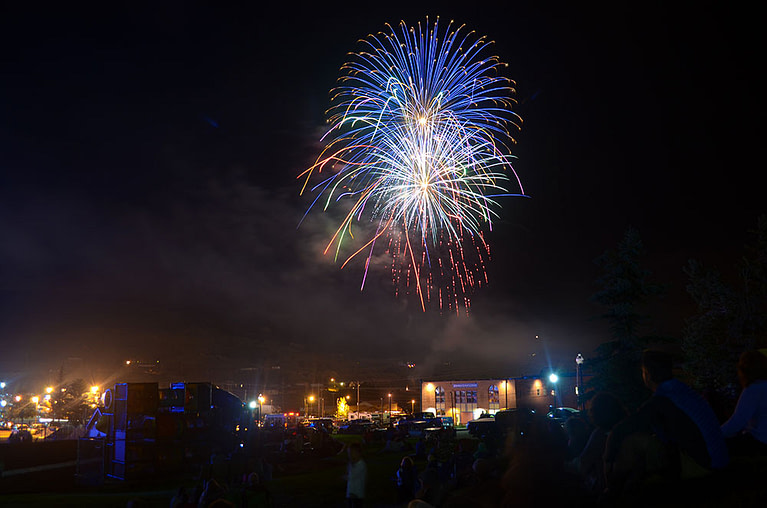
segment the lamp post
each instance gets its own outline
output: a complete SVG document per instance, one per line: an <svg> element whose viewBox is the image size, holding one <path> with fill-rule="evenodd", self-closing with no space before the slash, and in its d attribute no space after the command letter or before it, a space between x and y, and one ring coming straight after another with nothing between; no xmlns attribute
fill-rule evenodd
<svg viewBox="0 0 767 508"><path fill-rule="evenodd" d="M552 372L549 376L549 380L553 387L552 392L553 397L554 395L554 404L552 410L559 406L558 400L558 396L557 383L559 379L558 375Z"/></svg>
<svg viewBox="0 0 767 508"><path fill-rule="evenodd" d="M414 409L415 399L412 399L411 402L411 415L415 414L414 413Z"/></svg>
<svg viewBox="0 0 767 508"><path fill-rule="evenodd" d="M389 413L391 419L392 403L392 394L390 393L388 393L389 409Z"/></svg>
<svg viewBox="0 0 767 508"><path fill-rule="evenodd" d="M582 397L582 385L581 370L584 359L581 353L578 353L575 359L576 365L576 385L577 407L579 410L583 410Z"/></svg>

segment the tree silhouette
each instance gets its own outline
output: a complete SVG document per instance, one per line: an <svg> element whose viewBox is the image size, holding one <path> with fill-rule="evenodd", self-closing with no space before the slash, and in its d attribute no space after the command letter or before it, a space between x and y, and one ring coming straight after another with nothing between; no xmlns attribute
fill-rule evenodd
<svg viewBox="0 0 767 508"><path fill-rule="evenodd" d="M747 350L767 347L767 217L759 217L756 230L752 231L755 241L754 246L746 246L746 254L737 264L737 274L734 285L726 284L717 270L706 267L696 260L690 260L685 270L688 277L687 291L698 307L697 313L686 320L683 336L682 345L686 360L685 369L695 387L703 391L733 398L736 387L735 366L741 353Z"/></svg>
<svg viewBox="0 0 767 508"><path fill-rule="evenodd" d="M643 334L649 319L639 311L652 298L662 296L665 288L649 281L650 272L640 264L644 249L638 230L629 228L615 250L608 250L595 260L601 272L596 281L599 290L592 296L592 300L604 308L601 318L609 322L610 340L602 343L596 350L596 356L590 360L588 366L595 375L588 387L596 391L605 390L613 392L630 410L637 407L650 395L641 378L640 367L641 352L651 344L666 339L653 335Z"/></svg>

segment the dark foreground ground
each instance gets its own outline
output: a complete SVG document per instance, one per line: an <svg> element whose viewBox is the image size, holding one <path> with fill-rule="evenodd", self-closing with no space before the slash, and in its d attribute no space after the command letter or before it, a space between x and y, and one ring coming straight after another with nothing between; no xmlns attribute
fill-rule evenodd
<svg viewBox="0 0 767 508"><path fill-rule="evenodd" d="M28 450L14 451L12 458L3 452L5 473L0 480L0 507L75 507L79 508L96 507L167 507L180 486L191 492L202 484L198 467L175 475L163 475L132 482L109 480L98 486L77 485L76 480L76 442L68 442L58 446L52 452L56 458L48 457L47 465L36 464ZM347 457L346 452L324 458L314 458L274 464L273 478L267 485L273 497L275 507L301 506L306 507L345 506L346 471ZM381 452L382 443L364 444L364 453L369 472L369 507L388 507L401 506L396 503L393 477L405 453ZM344 442L362 441L359 436L338 436ZM420 461L421 469L426 462Z"/></svg>
<svg viewBox="0 0 767 508"><path fill-rule="evenodd" d="M102 507L167 507L180 486L192 491L201 485L200 475L197 469L173 475L161 475L135 482L108 481L98 486L77 485L75 481L76 467L72 457L74 442L56 446L52 453L57 454L56 467L36 465L23 450L14 457L3 454L5 474L0 479L0 508L71 507L75 508ZM705 479L675 487L672 492L668 486L650 485L635 497L621 502L619 506L703 507L751 508L767 507L767 461L739 462L724 475L715 480ZM273 497L275 507L344 507L346 455L342 454L321 458L309 458L275 465L273 478L267 485ZM393 477L403 456L412 452L383 452L381 443L363 444L364 455L369 474L367 508L387 508L404 507L407 503L397 503ZM532 502L522 502L509 506L561 507L596 506L596 504L573 496L570 503L553 502L554 498L567 498L566 487L554 481L546 482L544 477L540 491ZM482 490L475 490L449 506L490 506L481 502ZM359 436L338 436L344 442L362 441ZM416 460L419 471L424 469L426 460ZM10 469L7 463L14 463Z"/></svg>

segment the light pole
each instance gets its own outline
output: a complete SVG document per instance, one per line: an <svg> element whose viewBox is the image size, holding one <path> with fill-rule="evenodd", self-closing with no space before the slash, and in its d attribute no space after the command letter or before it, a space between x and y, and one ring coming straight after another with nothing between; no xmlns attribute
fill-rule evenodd
<svg viewBox="0 0 767 508"><path fill-rule="evenodd" d="M575 360L576 364L576 385L577 407L579 410L583 410L582 405L582 385L581 370L584 359L581 353L578 353Z"/></svg>
<svg viewBox="0 0 767 508"><path fill-rule="evenodd" d="M388 393L389 409L389 413L391 419L392 403L392 394L390 393Z"/></svg>
<svg viewBox="0 0 767 508"><path fill-rule="evenodd" d="M554 401L552 410L559 406L558 402L558 398L557 383L559 379L558 375L554 373L550 373L549 380L553 386L552 393L554 397Z"/></svg>
<svg viewBox="0 0 767 508"><path fill-rule="evenodd" d="M411 415L415 414L414 413L414 409L415 399L412 399L411 402Z"/></svg>

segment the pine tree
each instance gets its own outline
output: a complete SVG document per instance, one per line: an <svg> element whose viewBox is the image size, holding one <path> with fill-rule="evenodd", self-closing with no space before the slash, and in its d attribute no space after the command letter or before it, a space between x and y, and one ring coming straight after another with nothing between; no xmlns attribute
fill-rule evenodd
<svg viewBox="0 0 767 508"><path fill-rule="evenodd" d="M758 221L756 230L752 231L756 241L754 245L746 247L746 254L737 265L736 288L724 283L718 271L705 267L698 261L690 260L685 270L689 279L687 290L698 308L698 313L686 320L682 344L685 357L685 369L696 388L709 393L732 397L736 389L735 366L742 351L767 347L767 217L761 217Z"/></svg>
<svg viewBox="0 0 767 508"><path fill-rule="evenodd" d="M596 283L600 288L591 298L605 309L601 317L609 322L611 340L603 343L597 348L597 356L589 361L589 366L594 375L589 387L597 391L604 390L614 392L630 410L638 407L649 394L641 378L640 364L641 352L651 344L662 339L655 336L643 335L642 331L647 323L647 317L640 313L641 307L651 299L664 293L664 288L649 281L650 272L641 265L640 260L645 251L638 231L630 227L615 250L609 250L595 260L601 271Z"/></svg>

